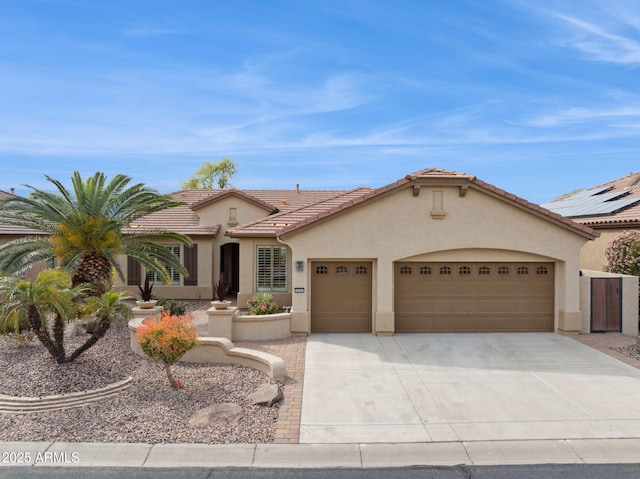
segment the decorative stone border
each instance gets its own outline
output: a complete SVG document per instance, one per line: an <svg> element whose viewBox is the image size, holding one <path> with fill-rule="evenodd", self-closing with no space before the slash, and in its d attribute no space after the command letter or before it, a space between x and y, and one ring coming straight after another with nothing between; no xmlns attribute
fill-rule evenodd
<svg viewBox="0 0 640 479"><path fill-rule="evenodd" d="M6 395L0 395L0 413L11 414L20 414L47 411L52 411L80 407L96 401L114 396L132 385L133 378L130 377L126 379L95 390L83 391L67 394L46 396L38 398L30 397L18 397Z"/></svg>

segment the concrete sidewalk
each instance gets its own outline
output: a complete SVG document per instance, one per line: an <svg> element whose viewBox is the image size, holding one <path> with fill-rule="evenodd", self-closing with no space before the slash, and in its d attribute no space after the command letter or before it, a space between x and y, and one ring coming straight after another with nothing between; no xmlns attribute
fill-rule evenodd
<svg viewBox="0 0 640 479"><path fill-rule="evenodd" d="M154 445L122 443L41 443L0 442L0 468L14 466L37 467L129 467L140 468L213 467L301 468L338 467L361 468L420 466L547 464L578 464L635 463L640 461L640 439L581 439L575 440L523 441L499 441L375 444L301 444L297 445L277 444L239 445L163 444Z"/></svg>

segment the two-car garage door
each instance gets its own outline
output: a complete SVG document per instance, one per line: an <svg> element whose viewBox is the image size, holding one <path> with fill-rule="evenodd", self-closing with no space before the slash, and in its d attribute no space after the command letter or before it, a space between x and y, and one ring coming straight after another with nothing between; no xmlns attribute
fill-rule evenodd
<svg viewBox="0 0 640 479"><path fill-rule="evenodd" d="M554 263L439 263L400 262L395 264L395 332L465 331L554 331Z"/></svg>
<svg viewBox="0 0 640 479"><path fill-rule="evenodd" d="M394 307L396 332L435 332L458 331L462 332L503 331L554 331L554 264L538 262L396 262L394 274ZM313 261L311 265L311 331L316 332L372 332L372 263L365 261Z"/></svg>

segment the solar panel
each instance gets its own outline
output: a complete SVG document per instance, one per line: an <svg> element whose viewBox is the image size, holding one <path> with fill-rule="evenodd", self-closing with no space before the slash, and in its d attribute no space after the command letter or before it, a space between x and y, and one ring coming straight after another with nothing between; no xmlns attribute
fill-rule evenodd
<svg viewBox="0 0 640 479"><path fill-rule="evenodd" d="M543 204L542 207L566 217L580 217L606 215L614 213L624 208L640 202L640 198L623 198L629 194L629 191L608 192L612 187L602 187L582 191L563 199Z"/></svg>

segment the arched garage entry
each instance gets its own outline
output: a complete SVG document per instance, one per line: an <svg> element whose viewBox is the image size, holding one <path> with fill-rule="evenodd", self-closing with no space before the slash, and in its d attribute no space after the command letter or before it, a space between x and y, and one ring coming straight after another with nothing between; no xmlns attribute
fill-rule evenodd
<svg viewBox="0 0 640 479"><path fill-rule="evenodd" d="M394 270L394 286L395 332L477 332L510 331L554 331L554 264L546 262L396 262Z"/></svg>

